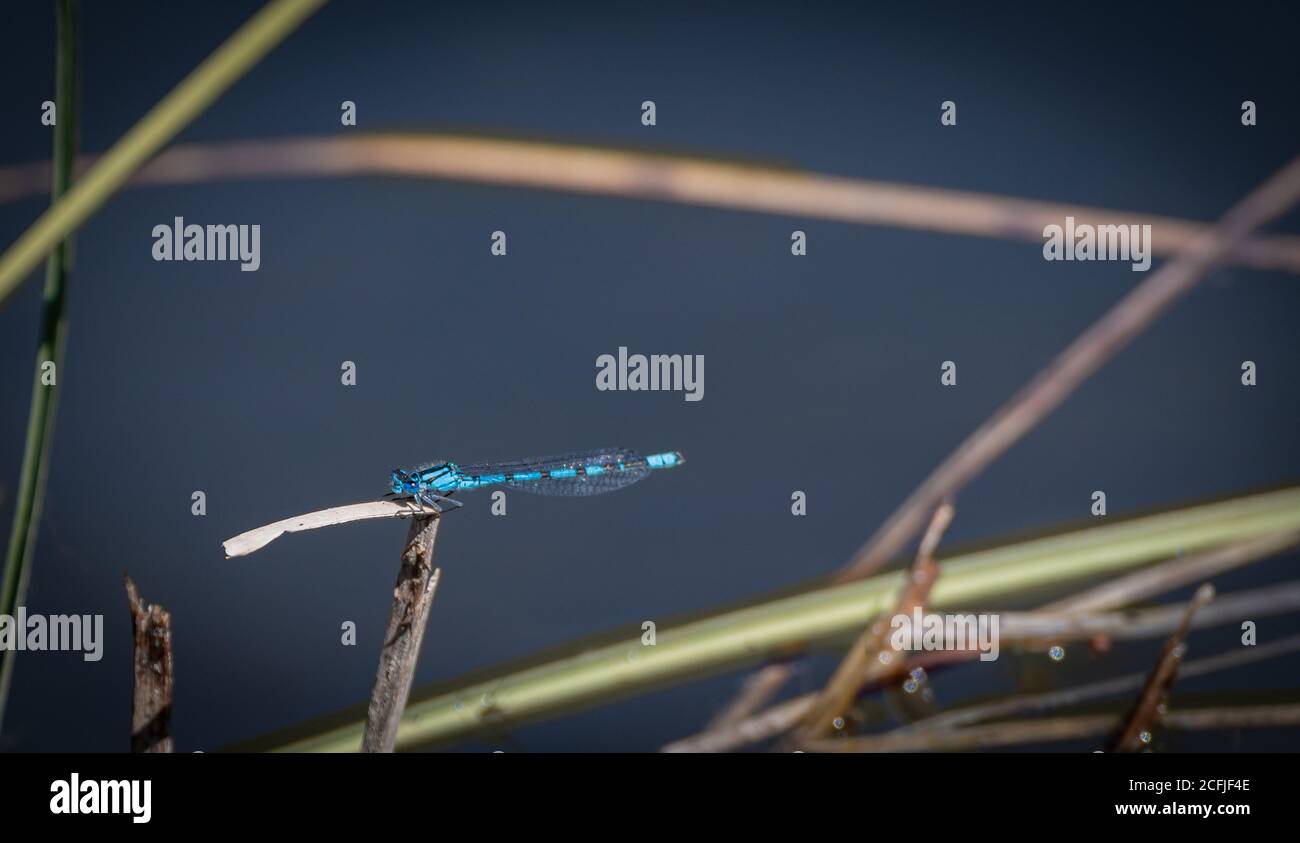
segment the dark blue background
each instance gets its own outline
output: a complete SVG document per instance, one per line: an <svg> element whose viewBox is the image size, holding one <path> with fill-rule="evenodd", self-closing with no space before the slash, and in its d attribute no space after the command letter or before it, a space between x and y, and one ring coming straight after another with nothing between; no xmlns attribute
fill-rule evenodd
<svg viewBox="0 0 1300 843"><path fill-rule="evenodd" d="M582 500L510 496L507 518L491 518L486 494L472 497L438 541L443 574L417 681L438 681L594 632L746 598L835 570L945 454L1069 341L1143 277L1121 263L1049 264L1028 244L662 204L417 180L358 178L131 189L116 196L77 233L67 354L46 509L27 606L35 613L105 613L109 635L103 662L85 665L77 654L20 655L1 747L30 750L126 749L130 701L129 641L121 572L175 615L178 749L215 749L367 698L406 525L369 523L284 538L253 557L224 561L220 541L269 520L378 495L390 468L438 457L477 461L605 445L682 450L691 464L614 495ZM462 130L707 153L825 172L1212 220L1297 152L1295 14L1291 3L977 6L973 4L589 5L336 2L322 9L179 137L190 142L400 129ZM1216 272L960 496L950 545L1087 516L1091 490L1106 489L1112 513L1297 479L1297 312L1300 278L1228 267ZM105 150L260 5L256 2L83 4L81 148ZM701 726L736 687L732 674L517 731L514 749L650 749ZM51 140L38 106L53 95L54 25L48 4L8 4L0 38L0 165L47 159ZM0 311L0 523L8 529L26 421L40 295L37 273ZM151 228L180 214L191 222L261 224L262 270L243 274L234 264L153 262ZM689 404L677 393L597 393L594 359L617 349L706 356L705 400ZM1289 688L1298 662L1289 659L1187 682L1189 691ZM944 701L1023 683L1010 659L995 672L963 668L937 680ZM1071 682L1149 665L1160 644L1148 641L1107 659L1069 658ZM0 243L12 242L46 205L37 198L0 207ZM1218 581L1226 587L1289 578L1295 554ZM1253 732L1232 739L1243 748L1297 747L1296 739ZM1233 645L1231 628L1192 637L1199 655ZM1300 629L1290 617L1261 622L1261 641ZM940 361L958 361L959 387L939 387ZM340 101L358 103L359 128L339 127ZM809 256L789 256L790 230L808 231ZM939 102L957 101L959 126L939 127ZM1229 738L1211 733L1178 745L1228 749ZM791 490L808 492L808 517L789 516ZM1241 100L1259 103L1259 126L1240 126ZM1239 385L1242 360L1258 362L1259 387ZM489 255L489 233L508 232L509 256ZM342 621L358 623L359 646L339 646ZM339 385L341 361L358 363L358 386ZM640 125L642 100L658 102L658 126ZM192 490L208 493L208 516L190 516ZM800 681L812 688L828 665L814 660ZM1277 228L1300 233L1295 214Z"/></svg>

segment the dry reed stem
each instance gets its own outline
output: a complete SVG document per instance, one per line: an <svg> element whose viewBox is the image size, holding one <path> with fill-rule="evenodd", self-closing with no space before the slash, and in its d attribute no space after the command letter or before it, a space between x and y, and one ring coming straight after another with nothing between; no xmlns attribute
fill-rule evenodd
<svg viewBox="0 0 1300 843"><path fill-rule="evenodd" d="M330 508L308 513L279 521L242 533L223 542L226 558L245 556L260 549L285 533L291 533L375 518L398 518L437 512L432 509L416 505L409 501L376 501Z"/></svg>
<svg viewBox="0 0 1300 843"><path fill-rule="evenodd" d="M170 147L135 173L130 185L167 185L233 179L382 176L430 178L618 197L1031 242L1041 246L1044 227L1074 216L1077 225L1152 225L1152 252L1166 256L1186 250L1211 227L1206 223L1127 211L813 173L793 169L582 145L442 134L386 134L357 137L295 138ZM1291 235L1247 239L1229 250L1231 260L1258 269L1300 272L1300 238ZM46 193L48 163L0 167L0 204ZM87 156L78 162L83 171L96 159Z"/></svg>
<svg viewBox="0 0 1300 843"><path fill-rule="evenodd" d="M1047 613L1086 613L1130 604L1274 555L1300 543L1300 531L1284 531L1174 559L1125 575L1041 607L1037 611Z"/></svg>

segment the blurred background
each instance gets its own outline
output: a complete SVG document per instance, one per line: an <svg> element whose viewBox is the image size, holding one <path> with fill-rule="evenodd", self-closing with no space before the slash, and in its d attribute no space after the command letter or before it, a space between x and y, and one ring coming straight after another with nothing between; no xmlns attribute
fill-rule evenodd
<svg viewBox="0 0 1300 843"><path fill-rule="evenodd" d="M281 517L379 496L390 469L437 458L483 461L609 445L684 452L690 464L613 495L578 500L510 495L504 519L481 493L444 525L436 555L443 572L416 684L449 679L582 636L757 596L833 572L957 443L1143 276L1124 263L1045 263L1038 245L660 203L413 179L331 178L136 188L119 194L78 232L70 296L70 331L45 509L27 601L28 612L106 615L104 660L86 664L77 653L19 654L0 749L54 751L127 749L131 674L123 571L174 615L177 749L210 751L367 699L406 524L371 522L290 536L247 558L223 560L221 540ZM1107 4L1000 9L956 4L442 4L333 0L177 138L197 142L405 130L464 131L700 154L843 175L1212 220L1294 155L1300 131L1292 3L1208 7ZM1092 490L1105 489L1112 514L1297 480L1300 470L1297 316L1300 278L1230 266L1214 273L962 494L945 547L1088 517ZM83 4L81 150L104 150L261 5L256 2ZM738 671L459 745L470 750L650 750L700 728L737 690ZM0 11L0 166L47 160L52 140L38 113L54 92L54 17L48 3L19 3ZM23 447L40 300L38 272L0 310L0 523L8 530ZM178 216L189 222L261 224L261 271L241 273L235 263L154 262L151 229ZM597 392L594 360L617 350L705 355L705 400L670 392ZM1294 684L1295 656L1180 682L1180 693L1261 700ZM1058 682L1008 657L935 675L939 700ZM1096 657L1079 648L1062 664L1071 684L1149 667L1161 645L1153 639ZM1300 749L1297 731L1170 734L1170 749ZM1300 557L1295 552L1220 578L1221 590L1287 579ZM39 197L0 206L0 242L11 243L48 204ZM1226 626L1192 635L1195 655L1232 647L1241 632ZM820 687L835 657L805 659L791 694ZM1260 642L1300 631L1295 615L1260 620ZM938 385L943 360L958 362L958 387ZM790 256L791 230L808 232L808 256ZM941 101L957 102L958 126L939 127ZM357 103L358 128L340 127L341 101ZM1241 361L1257 362L1259 386L1240 386ZM1258 103L1258 126L1240 125L1241 100ZM807 492L807 517L790 516L791 491ZM508 233L507 257L488 253L493 230ZM342 361L357 363L357 386L340 385ZM192 491L207 493L207 516L190 515ZM357 647L340 646L343 622L357 623ZM640 123L645 99L657 102L657 126ZM1295 213L1272 230L1300 233Z"/></svg>

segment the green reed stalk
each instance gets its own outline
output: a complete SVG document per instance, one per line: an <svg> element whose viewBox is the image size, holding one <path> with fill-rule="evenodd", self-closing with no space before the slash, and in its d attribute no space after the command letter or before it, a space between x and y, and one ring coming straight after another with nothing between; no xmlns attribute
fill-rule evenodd
<svg viewBox="0 0 1300 843"><path fill-rule="evenodd" d="M72 243L70 238L57 243L47 258L40 333L35 363L30 411L16 505L0 588L0 614L12 616L24 598L38 532L52 441L59 379L63 377L63 355L67 333L66 294L72 259ZM57 204L70 185L76 153L78 0L56 0L57 35L55 117L51 185L51 205ZM2 727L15 652L0 649L0 723ZM48 373L46 367L50 362L54 366Z"/></svg>

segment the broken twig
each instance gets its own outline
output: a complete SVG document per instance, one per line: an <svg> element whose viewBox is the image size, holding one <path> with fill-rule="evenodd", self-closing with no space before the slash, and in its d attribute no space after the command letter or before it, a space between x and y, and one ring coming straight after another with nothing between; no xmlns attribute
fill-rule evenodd
<svg viewBox="0 0 1300 843"><path fill-rule="evenodd" d="M137 587L129 576L124 576L133 630L133 699L131 741L131 751L138 753L170 753L174 751L171 723L174 683L170 614L157 604L150 605L143 602Z"/></svg>
<svg viewBox="0 0 1300 843"><path fill-rule="evenodd" d="M394 600L370 702L362 745L362 752L393 752L396 740L399 722L408 698L429 614L440 577L440 570L433 567L432 560L440 519L436 514L414 519L410 528L394 593Z"/></svg>

